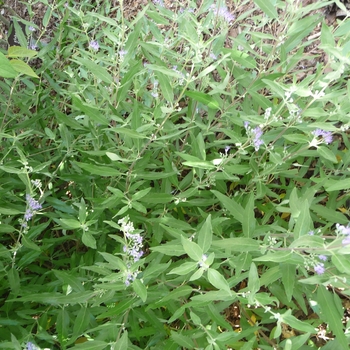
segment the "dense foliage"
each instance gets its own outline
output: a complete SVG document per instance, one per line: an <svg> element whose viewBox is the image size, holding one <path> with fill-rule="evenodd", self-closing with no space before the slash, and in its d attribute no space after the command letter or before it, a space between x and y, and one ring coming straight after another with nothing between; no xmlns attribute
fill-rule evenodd
<svg viewBox="0 0 350 350"><path fill-rule="evenodd" d="M330 2L318 1L302 8L299 1L232 1L229 9L222 1L178 4L170 10L159 0L144 7L134 18L126 19L122 3L113 8L111 2L63 1L48 5L41 28L26 20L24 32L14 16L14 26L19 45L0 52L0 127L1 145L0 178L0 276L0 349L168 349L349 349L350 325L346 314L350 292L350 235L348 203L350 182L349 102L349 22L347 16L328 26L322 13ZM41 40L52 20L56 25L49 43Z"/></svg>

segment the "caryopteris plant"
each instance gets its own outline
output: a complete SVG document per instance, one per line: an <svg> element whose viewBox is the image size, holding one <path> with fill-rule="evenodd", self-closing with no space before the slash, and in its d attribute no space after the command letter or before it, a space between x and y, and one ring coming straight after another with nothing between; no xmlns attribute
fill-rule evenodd
<svg viewBox="0 0 350 350"><path fill-rule="evenodd" d="M0 148L0 276L0 349L150 349L154 350L349 349L350 242L349 209L350 167L349 116L349 13L329 23L324 14L331 4L347 11L340 1L314 1L303 7L300 1L214 1L151 2L130 14L130 2L87 1L47 2L41 31L36 25L36 43L30 42L20 26L16 26L20 45L0 52ZM55 31L46 34L47 23L55 23ZM40 38L50 35L50 42L43 44ZM23 24L35 28L29 20Z"/></svg>

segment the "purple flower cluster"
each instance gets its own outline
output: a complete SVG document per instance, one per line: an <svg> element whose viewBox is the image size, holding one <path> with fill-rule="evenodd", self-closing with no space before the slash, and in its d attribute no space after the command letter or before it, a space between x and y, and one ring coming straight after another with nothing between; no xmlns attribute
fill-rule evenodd
<svg viewBox="0 0 350 350"><path fill-rule="evenodd" d="M28 342L26 345L26 350L36 350L37 348L32 342Z"/></svg>
<svg viewBox="0 0 350 350"><path fill-rule="evenodd" d="M24 218L27 222L32 218L36 211L42 209L42 205L28 194L26 196L27 205L27 209L24 215Z"/></svg>
<svg viewBox="0 0 350 350"><path fill-rule="evenodd" d="M135 275L135 274L129 272L126 277L125 284L127 286L128 286L132 283L130 282L133 282L136 276Z"/></svg>
<svg viewBox="0 0 350 350"><path fill-rule="evenodd" d="M96 51L98 51L100 47L97 41L92 40L89 44L89 47Z"/></svg>
<svg viewBox="0 0 350 350"><path fill-rule="evenodd" d="M164 7L164 5L163 0L153 0L153 3L156 5L160 5L158 6Z"/></svg>
<svg viewBox="0 0 350 350"><path fill-rule="evenodd" d="M144 253L142 250L143 246L143 240L142 236L138 233L134 233L135 229L132 222L130 221L128 217L118 220L118 225L119 223L127 241L127 244L123 246L123 250L125 254L126 265L128 269L125 282L125 286L129 286L131 282L135 279L137 275L137 271L131 272L130 269L132 264L140 260Z"/></svg>
<svg viewBox="0 0 350 350"><path fill-rule="evenodd" d="M319 275L323 274L325 271L326 270L324 266L324 263L320 262L316 262L318 263L315 263L314 267L314 271ZM323 255L319 255L318 258L322 261L327 261L327 256Z"/></svg>
<svg viewBox="0 0 350 350"><path fill-rule="evenodd" d="M320 275L324 273L325 272L325 268L323 263L317 263L319 264L315 265L314 269L317 274Z"/></svg>
<svg viewBox="0 0 350 350"><path fill-rule="evenodd" d="M214 4L212 4L209 9L215 13L218 16L222 18L229 24L235 19L235 16L232 15L225 6L218 7Z"/></svg>
<svg viewBox="0 0 350 350"><path fill-rule="evenodd" d="M327 144L329 144L333 141L332 134L330 131L326 131L321 129L316 129L311 133L317 137L321 137L323 141Z"/></svg>
<svg viewBox="0 0 350 350"><path fill-rule="evenodd" d="M128 51L123 49L119 51L120 58L123 59L127 53L127 52Z"/></svg>
<svg viewBox="0 0 350 350"><path fill-rule="evenodd" d="M258 126L252 129L249 125L249 123L250 122L246 121L244 122L244 126L249 136L250 135L252 138L252 142L256 151L258 151L260 147L260 146L264 144L263 140L261 138L263 134L262 128Z"/></svg>
<svg viewBox="0 0 350 350"><path fill-rule="evenodd" d="M342 241L342 245L345 246L350 244L350 224L346 226L340 225L341 224L336 224L336 231L337 233L345 236L345 237Z"/></svg>
<svg viewBox="0 0 350 350"><path fill-rule="evenodd" d="M262 141L261 137L263 134L263 132L261 128L259 127L257 127L252 130L253 138L253 143L256 151L258 151L260 147L264 142Z"/></svg>
<svg viewBox="0 0 350 350"><path fill-rule="evenodd" d="M143 245L142 240L143 242L143 239L141 235L136 233L137 234L131 233L125 233L125 235L128 240L128 247L126 244L123 248L123 250L131 261L131 263L137 262L143 255L143 250L142 252Z"/></svg>

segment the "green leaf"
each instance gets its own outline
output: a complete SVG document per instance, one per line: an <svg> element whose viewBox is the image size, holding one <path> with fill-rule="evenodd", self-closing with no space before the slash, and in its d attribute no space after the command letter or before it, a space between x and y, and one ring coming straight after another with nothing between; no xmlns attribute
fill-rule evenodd
<svg viewBox="0 0 350 350"><path fill-rule="evenodd" d="M138 202L134 201L131 204L132 208L144 214L147 214L147 208L145 206Z"/></svg>
<svg viewBox="0 0 350 350"><path fill-rule="evenodd" d="M303 264L304 260L301 256L291 252L279 251L275 251L277 252L269 252L265 255L252 259L255 261L257 261L279 262L279 263L283 262L295 264Z"/></svg>
<svg viewBox="0 0 350 350"><path fill-rule="evenodd" d="M296 239L300 237L301 236L305 235L311 230L312 226L312 220L310 215L309 204L308 200L306 198L301 204L300 202L300 207L299 207L301 211L299 215L296 219L296 223L294 229L294 238Z"/></svg>
<svg viewBox="0 0 350 350"><path fill-rule="evenodd" d="M117 101L124 101L126 96L133 81L134 76L142 69L141 62L137 62L139 63L134 64L132 68L128 69L127 73L124 75L121 81L120 88L118 89L117 96Z"/></svg>
<svg viewBox="0 0 350 350"><path fill-rule="evenodd" d="M19 73L28 75L31 77L35 78L39 78L35 73L31 67L26 63L20 60L11 60L10 62L13 69Z"/></svg>
<svg viewBox="0 0 350 350"><path fill-rule="evenodd" d="M144 22L142 21L138 21L132 31L128 36L124 48L127 53L124 58L124 62L129 62L129 60L133 57L135 50L136 46L138 45L140 41L139 36Z"/></svg>
<svg viewBox="0 0 350 350"><path fill-rule="evenodd" d="M79 220L81 223L85 223L87 215L87 211L85 201L83 197L82 196L79 206Z"/></svg>
<svg viewBox="0 0 350 350"><path fill-rule="evenodd" d="M231 295L231 291L229 285L227 281L217 270L210 268L207 271L208 281L216 288L227 292Z"/></svg>
<svg viewBox="0 0 350 350"><path fill-rule="evenodd" d="M336 268L337 268L340 273L344 273L350 275L350 262L346 256L342 255L340 255L336 253L337 254L332 255L332 262Z"/></svg>
<svg viewBox="0 0 350 350"><path fill-rule="evenodd" d="M81 64L83 67L88 69L95 77L99 79L103 82L107 84L111 84L113 83L113 79L112 77L104 67L88 59L78 57L74 59L71 60L74 62Z"/></svg>
<svg viewBox="0 0 350 350"><path fill-rule="evenodd" d="M303 134L300 134L294 133L292 134L287 134L283 135L283 138L292 142L295 143L305 144L309 142L309 137Z"/></svg>
<svg viewBox="0 0 350 350"><path fill-rule="evenodd" d="M245 52L239 50L233 49L223 49L223 52L228 53L229 53L232 59L244 67L251 69L256 69L257 64L255 60L255 59ZM253 95L255 96L259 94L254 94L254 90L249 92L253 97Z"/></svg>
<svg viewBox="0 0 350 350"><path fill-rule="evenodd" d="M178 300L182 297L186 297L185 298L190 295L193 291L193 288L187 285L183 285L173 290L160 300L156 302L158 303L156 304L161 304L167 301L171 300Z"/></svg>
<svg viewBox="0 0 350 350"><path fill-rule="evenodd" d="M150 248L152 251L156 251L166 255L173 256L180 256L184 254L185 254L185 252L183 246L179 244L165 244L161 246L150 247Z"/></svg>
<svg viewBox="0 0 350 350"><path fill-rule="evenodd" d="M122 270L122 271L126 270L126 266L124 262L120 258L113 255L109 253L105 252L99 252L99 254L103 256L103 257L110 265L109 267L114 270Z"/></svg>
<svg viewBox="0 0 350 350"><path fill-rule="evenodd" d="M11 290L14 295L18 295L18 294L20 290L20 281L19 274L16 268L11 267L7 273L7 275L9 283Z"/></svg>
<svg viewBox="0 0 350 350"><path fill-rule="evenodd" d="M92 12L88 12L88 15L99 19L100 21L105 22L112 26L117 27L121 26L120 25L117 21L112 18L106 17L98 13Z"/></svg>
<svg viewBox="0 0 350 350"><path fill-rule="evenodd" d="M200 317L196 314L194 312L190 311L190 317L192 321L196 326L200 326L202 322L201 321Z"/></svg>
<svg viewBox="0 0 350 350"><path fill-rule="evenodd" d="M12 46L8 48L8 53L7 57L14 58L21 58L19 57L26 58L31 58L36 56L37 55L37 51L28 49L24 47L16 46Z"/></svg>
<svg viewBox="0 0 350 350"><path fill-rule="evenodd" d="M132 201L137 201L144 197L150 192L152 188L150 187L148 188L147 188L143 190L137 191L133 197L132 195Z"/></svg>
<svg viewBox="0 0 350 350"><path fill-rule="evenodd" d="M74 230L72 229L77 229L81 228L81 224L78 220L74 219L58 219L57 221L59 222L64 229L69 229Z"/></svg>
<svg viewBox="0 0 350 350"><path fill-rule="evenodd" d="M198 279L201 278L204 272L204 269L202 268L198 268L200 269L196 269L198 270L194 272L189 279L189 281L193 281Z"/></svg>
<svg viewBox="0 0 350 350"><path fill-rule="evenodd" d="M50 19L52 15L52 8L49 6L48 6L43 17L42 24L43 22L43 27L47 28L46 27L48 26Z"/></svg>
<svg viewBox="0 0 350 350"><path fill-rule="evenodd" d="M203 250L203 253L206 253L209 249L211 245L212 241L212 235L213 237L212 230L211 219L211 215L208 215L208 216L198 233L198 243L199 247Z"/></svg>
<svg viewBox="0 0 350 350"><path fill-rule="evenodd" d="M18 76L18 75L17 71L13 68L10 62L5 56L4 54L0 52L0 77L7 78L14 78Z"/></svg>
<svg viewBox="0 0 350 350"><path fill-rule="evenodd" d="M181 239L182 245L187 255L193 260L197 262L201 261L203 256L203 251L201 247L197 244L196 243L191 241L183 236L181 236Z"/></svg>
<svg viewBox="0 0 350 350"><path fill-rule="evenodd" d="M93 249L96 249L96 241L92 234L88 231L84 231L82 237L82 241L84 245Z"/></svg>
<svg viewBox="0 0 350 350"><path fill-rule="evenodd" d="M187 275L187 274L192 272L197 269L198 269L198 263L196 262L187 262L183 263L179 266L175 268L174 268L168 273L167 274Z"/></svg>
<svg viewBox="0 0 350 350"><path fill-rule="evenodd" d="M0 227L0 233L10 233L15 231L16 230L13 226L5 224L1 224Z"/></svg>
<svg viewBox="0 0 350 350"><path fill-rule="evenodd" d="M311 325L296 318L295 316L291 315L291 310L287 310L282 316L282 319L284 323L288 324L292 329L294 329L305 332L309 332L313 334L317 333L317 330Z"/></svg>
<svg viewBox="0 0 350 350"><path fill-rule="evenodd" d="M186 349L190 350L195 348L193 341L190 337L182 335L180 332L171 331L171 337L175 343L185 348Z"/></svg>
<svg viewBox="0 0 350 350"><path fill-rule="evenodd" d="M321 33L321 44L324 45L329 45L333 47L335 46L335 42L334 39L330 26L326 25L327 24L323 22L322 24Z"/></svg>
<svg viewBox="0 0 350 350"><path fill-rule="evenodd" d="M64 284L70 285L74 291L75 290L77 292L82 292L85 290L84 289L83 285L79 282L78 278L71 273L63 271L55 270L53 270L54 273L59 280Z"/></svg>
<svg viewBox="0 0 350 350"><path fill-rule="evenodd" d="M206 161L186 161L182 163L184 164L183 165L190 167L202 169L206 169L207 170L215 168L215 166L212 162Z"/></svg>
<svg viewBox="0 0 350 350"><path fill-rule="evenodd" d="M340 345L341 345L343 350L347 350L349 348L347 339L344 332L342 321L343 314L340 313L335 302L334 298L339 298L336 294L329 291L322 285L318 285L317 292L317 300L321 310L320 315L321 319L329 325L329 327L335 336Z"/></svg>
<svg viewBox="0 0 350 350"><path fill-rule="evenodd" d="M54 113L59 123L61 123L74 129L80 130L85 128L84 127L84 126L78 123L75 119L70 116L68 116L64 113L61 112L57 110L55 110Z"/></svg>
<svg viewBox="0 0 350 350"><path fill-rule="evenodd" d="M254 0L254 3L269 17L273 19L277 19L278 18L278 14L276 8L276 1L270 0Z"/></svg>
<svg viewBox="0 0 350 350"><path fill-rule="evenodd" d="M68 337L70 319L68 314L65 308L62 308L62 309L58 311L58 315L57 317L56 324L57 336L60 343L64 343Z"/></svg>
<svg viewBox="0 0 350 350"><path fill-rule="evenodd" d="M98 108L94 107L83 102L77 97L72 95L72 99L73 105L77 110L82 112L89 117L94 121L102 125L107 125L109 124L109 120L107 120L105 116L101 114Z"/></svg>
<svg viewBox="0 0 350 350"><path fill-rule="evenodd" d="M250 238L253 236L255 228L256 222L254 209L255 209L254 199L254 195L252 192L249 196L249 199L247 204L245 208L245 214L243 217L242 227L243 229L243 235L246 237Z"/></svg>
<svg viewBox="0 0 350 350"><path fill-rule="evenodd" d="M83 303L92 298L95 294L95 292L89 292L91 291L87 292L73 293L66 295L58 293L44 293L34 294L32 293L29 295L14 299L7 300L8 302L12 301L21 302L38 302L36 303L55 305L70 304L74 305L75 304Z"/></svg>
<svg viewBox="0 0 350 350"><path fill-rule="evenodd" d="M219 200L222 204L223 208L227 209L234 218L241 223L244 223L245 211L241 205L237 203L236 202L233 198L229 198L221 193L215 190L211 190L211 191Z"/></svg>
<svg viewBox="0 0 350 350"><path fill-rule="evenodd" d="M325 187L327 192L343 190L348 190L350 187L350 178L341 178L336 181L327 183L326 182Z"/></svg>
<svg viewBox="0 0 350 350"><path fill-rule="evenodd" d="M100 319L104 319L108 317L113 317L121 315L127 310L132 307L132 306L135 302L137 300L135 297L129 296L128 298L124 299L117 303L115 307L110 308L107 312L100 314L95 318Z"/></svg>
<svg viewBox="0 0 350 350"><path fill-rule="evenodd" d="M210 108L213 109L219 109L219 103L214 98L207 94L201 92L195 91L186 91L184 94L189 97L193 98L193 99L206 105Z"/></svg>
<svg viewBox="0 0 350 350"><path fill-rule="evenodd" d="M0 214L7 215L18 215L22 213L20 210L11 208L0 207Z"/></svg>
<svg viewBox="0 0 350 350"><path fill-rule="evenodd" d="M86 171L92 174L102 176L116 176L120 175L120 171L111 167L95 165L86 163L82 163L74 162L77 166Z"/></svg>
<svg viewBox="0 0 350 350"><path fill-rule="evenodd" d="M85 332L90 322L90 317L91 315L89 309L85 306L81 306L79 311L77 315L74 320L73 329L73 334L75 337L79 336Z"/></svg>
<svg viewBox="0 0 350 350"><path fill-rule="evenodd" d="M72 348L70 349L74 350L102 350L106 349L109 345L107 342L98 340L90 340L76 345Z"/></svg>
<svg viewBox="0 0 350 350"><path fill-rule="evenodd" d="M334 163L338 163L338 161L336 157L332 151L328 148L324 146L318 146L317 150L317 154L318 152L320 156Z"/></svg>
<svg viewBox="0 0 350 350"><path fill-rule="evenodd" d="M350 31L350 21L342 21L334 33L334 36L341 37L339 36L347 35Z"/></svg>
<svg viewBox="0 0 350 350"><path fill-rule="evenodd" d="M123 350L128 349L128 331L125 329L123 332L122 336L119 339L113 346L113 350Z"/></svg>
<svg viewBox="0 0 350 350"><path fill-rule="evenodd" d="M256 265L252 262L251 264L249 273L248 278L248 288L249 292L248 297L248 303L250 304L254 304L255 294L259 291L260 287L260 283L259 276Z"/></svg>
<svg viewBox="0 0 350 350"><path fill-rule="evenodd" d="M282 263L281 262L280 267L282 277L282 281L286 294L288 301L291 301L293 294L294 287L296 279L296 266L292 264Z"/></svg>
<svg viewBox="0 0 350 350"><path fill-rule="evenodd" d="M135 130L134 130L127 128L108 128L109 131L111 131L127 136L131 138L138 139L144 139L148 137L142 134L141 134Z"/></svg>
<svg viewBox="0 0 350 350"><path fill-rule="evenodd" d="M149 69L155 71L160 72L167 76L171 76L180 79L184 78L183 77L180 73L174 70L166 68L166 67L156 65L152 64L147 64L146 69Z"/></svg>
<svg viewBox="0 0 350 350"><path fill-rule="evenodd" d="M285 49L286 53L288 53L301 43L303 39L309 35L315 27L320 21L322 17L318 15L311 15L305 17L298 21L296 21L292 24L287 33L287 39L283 45ZM258 1L262 2L265 0L260 0Z"/></svg>
<svg viewBox="0 0 350 350"><path fill-rule="evenodd" d="M325 205L319 205L315 204L311 206L311 210L321 217L325 219L329 222L332 223L337 223L341 224L346 225L349 221L345 215L340 212L328 207L323 206ZM333 185L339 186L339 185L343 186L342 182L347 180L338 180L336 184ZM329 190L329 188L326 188L327 192L329 192L333 191L333 189ZM339 189L335 189L336 192Z"/></svg>
<svg viewBox="0 0 350 350"><path fill-rule="evenodd" d="M147 296L147 291L146 287L142 282L140 279L135 279L132 284L132 286L136 294L140 297L143 302L146 302Z"/></svg>
<svg viewBox="0 0 350 350"><path fill-rule="evenodd" d="M217 240L213 240L212 245L214 247L225 249L235 252L243 252L256 251L260 251L260 246L258 242L258 241L248 238L238 237L236 238L230 238Z"/></svg>
<svg viewBox="0 0 350 350"><path fill-rule="evenodd" d="M314 235L305 235L301 236L290 244L289 247L291 249L299 247L305 247L320 248L320 249L324 248L324 239L321 237Z"/></svg>
<svg viewBox="0 0 350 350"><path fill-rule="evenodd" d="M14 17L12 17L12 19L15 31L16 36L21 47L27 47L28 43L27 44L27 39L22 29L22 26L25 27L24 23L19 23L19 21Z"/></svg>
<svg viewBox="0 0 350 350"><path fill-rule="evenodd" d="M166 100L170 102L172 102L174 99L173 89L172 88L168 77L160 72L156 72L155 74L158 79L160 86L161 92Z"/></svg>
<svg viewBox="0 0 350 350"><path fill-rule="evenodd" d="M225 54L222 58L218 60L213 64L207 67L202 71L198 74L197 79L200 79L206 76L217 68L221 63L222 62L227 59L230 55L231 54ZM221 103L220 105L222 105Z"/></svg>

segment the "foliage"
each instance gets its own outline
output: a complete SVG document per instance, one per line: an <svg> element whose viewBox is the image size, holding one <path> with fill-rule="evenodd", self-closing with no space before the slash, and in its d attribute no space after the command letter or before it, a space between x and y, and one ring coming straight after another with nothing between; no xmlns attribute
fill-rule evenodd
<svg viewBox="0 0 350 350"><path fill-rule="evenodd" d="M0 253L1 289L0 348L5 349L291 349L348 349L350 322L343 317L350 290L350 230L348 226L349 152L349 21L339 21L337 28L328 25L316 11L329 3L322 0L303 8L296 1L258 1L251 12L242 12L237 18L222 4L204 0L199 8L191 2L173 12L163 6L161 0L148 5L133 19L123 17L123 5L111 8L111 2L61 2L49 6L43 20L44 30L39 36L36 59L23 47L0 53L0 60L8 62L1 67L1 162ZM49 44L43 46L39 40L52 17L57 27ZM19 70L9 64L13 51L34 74ZM316 61L320 57L305 49L320 39L319 51L328 57L328 61ZM265 32L274 22L282 29L276 36ZM309 36L316 26L321 26L320 38ZM315 68L302 68L305 60L314 60ZM233 39L231 30L238 22L241 29ZM247 2L234 1L238 12Z"/></svg>

